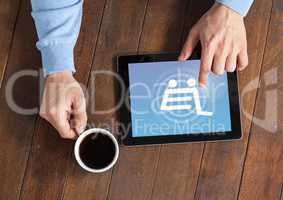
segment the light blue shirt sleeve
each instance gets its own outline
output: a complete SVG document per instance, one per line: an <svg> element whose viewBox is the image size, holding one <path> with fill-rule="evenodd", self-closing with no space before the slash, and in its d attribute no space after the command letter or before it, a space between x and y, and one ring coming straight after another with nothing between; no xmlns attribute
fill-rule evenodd
<svg viewBox="0 0 283 200"><path fill-rule="evenodd" d="M42 61L44 76L57 72L68 70L74 72L75 72L74 59L73 51L77 40L80 28L82 15L82 8L83 0L31 0L32 6L32 16L34 20L39 40L36 44L37 48L40 50L42 57Z"/></svg>
<svg viewBox="0 0 283 200"><path fill-rule="evenodd" d="M243 16L246 16L253 2L253 0L216 0L216 2L220 3L230 8Z"/></svg>

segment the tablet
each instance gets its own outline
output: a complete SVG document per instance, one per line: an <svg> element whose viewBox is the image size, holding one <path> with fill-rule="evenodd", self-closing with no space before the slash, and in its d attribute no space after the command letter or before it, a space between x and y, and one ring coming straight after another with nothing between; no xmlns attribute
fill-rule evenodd
<svg viewBox="0 0 283 200"><path fill-rule="evenodd" d="M122 144L130 146L135 145L162 144L171 143L228 140L240 139L242 135L241 129L240 110L238 91L237 74L236 72L219 75L210 74L205 88L198 85L198 77L200 65L200 54L195 51L189 60L181 62L177 61L178 53L146 55L135 55L119 56L117 69L122 81L119 88L120 99L122 103L119 112L120 131L122 132L121 140Z"/></svg>

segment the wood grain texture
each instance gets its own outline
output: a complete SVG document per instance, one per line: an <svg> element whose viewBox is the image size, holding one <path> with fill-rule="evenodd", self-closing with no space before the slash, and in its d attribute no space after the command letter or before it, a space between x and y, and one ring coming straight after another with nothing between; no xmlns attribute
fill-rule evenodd
<svg viewBox="0 0 283 200"><path fill-rule="evenodd" d="M200 175L198 186L196 194L196 198L201 199L233 199L237 198L239 186L245 158L245 154L250 130L251 121L242 114L243 139L239 141L216 143L208 143L205 148ZM246 19L246 24L247 32L249 57L250 63L247 69L243 72L239 74L239 80L240 92L243 108L241 108L252 115L254 108L256 93L256 89L246 94L244 92L249 82L259 77L262 63L263 55L268 28L270 11L272 2L268 1L258 0L254 2L254 4L249 15ZM257 87L258 82L255 82Z"/></svg>
<svg viewBox="0 0 283 200"><path fill-rule="evenodd" d="M142 26L147 2L147 0L128 0L120 1L112 0L107 2L105 9L94 60L93 65L93 70L96 74L92 73L89 84L89 90L95 90L95 98L90 103L90 109L95 108L94 113L90 111L89 116L89 121L95 124L96 127L101 127L109 129L114 133L116 133L116 128L113 122L116 122L116 112L111 112L104 114L99 114L98 111L106 110L115 107L115 91L117 84L117 80L108 73L116 72L116 63L112 63L112 59L120 53L135 53L138 47L139 36L142 30ZM69 175L67 179L64 199L85 199L83 200L93 199L102 200L107 198L108 187L110 183L112 172L111 170L102 174L92 174L84 172L76 165Z"/></svg>
<svg viewBox="0 0 283 200"><path fill-rule="evenodd" d="M21 195L21 199L60 199L64 194L64 186L67 174L69 168L72 168L74 160L71 155L73 151L73 141L64 140L59 137L57 132L44 120L40 120L32 142L32 147ZM90 71L96 42L104 5L104 1L91 1L89 0L84 2L84 7L88 7L89 11L85 12L84 16L79 40L75 50L77 71L76 76L77 80L83 84L86 84L88 79L88 75Z"/></svg>
<svg viewBox="0 0 283 200"><path fill-rule="evenodd" d="M35 31L30 13L30 2L26 1L21 5L19 16L14 35L6 71L1 90L0 103L0 168L1 166L0 175L1 184L0 189L1 198L10 199L18 199L19 195L30 148L31 139L35 128L36 115L29 115L17 114L13 109L12 111L7 103L12 101L5 98L5 90L9 81L16 73L20 73L21 70L31 70L36 73L39 65L40 67L40 57L34 46L36 39ZM12 92L12 96L16 104L26 109L32 108L38 106L38 77L25 76L17 80L14 85ZM13 12L10 7L7 12Z"/></svg>
<svg viewBox="0 0 283 200"><path fill-rule="evenodd" d="M156 172L159 156L160 146L150 146L146 147L140 147L122 148L119 162L114 171L111 184L109 199L119 200L120 199L151 199L157 171ZM168 0L164 1L154 0L149 0L148 7L144 23L144 27L139 46L139 53L161 52L168 51L177 51L179 48L187 9L188 1L180 0ZM123 184L121 184L121 180L123 180Z"/></svg>
<svg viewBox="0 0 283 200"><path fill-rule="evenodd" d="M170 200L171 199L177 200L190 199L194 199L194 194L197 184L198 177L202 154L203 148L202 150L203 144L185 144L162 146L159 159L156 178L153 190L153 194L151 199L159 199L161 200L166 199Z"/></svg>
<svg viewBox="0 0 283 200"><path fill-rule="evenodd" d="M15 26L20 4L20 0L12 0L8 1L4 0L0 0L0 25L1 23L0 30L0 79L0 86L1 86L4 74L5 69L8 61L8 57L10 52L11 45L14 34Z"/></svg>
<svg viewBox="0 0 283 200"><path fill-rule="evenodd" d="M149 2L147 11L144 23L144 29L141 38L138 51L141 55L142 53L163 52L174 52L179 51L180 43L181 38L183 30L183 26L186 19L185 18L190 0L168 0L164 1L156 0L150 0Z"/></svg>
<svg viewBox="0 0 283 200"><path fill-rule="evenodd" d="M40 56L35 47L36 35L30 12L30 1L11 0L7 1L0 0L0 86L2 82L0 98L0 199L48 199L142 200L235 199L282 199L283 171L282 148L283 132L282 118L283 106L283 84L282 58L283 54L283 4L282 0L256 0L246 20L250 64L246 70L239 74L244 136L241 141L220 143L166 145L128 148L122 147L118 163L112 170L102 174L94 175L83 171L75 162L73 154L73 141L62 140L51 126L36 115L29 116L18 114L10 109L5 98L5 88L12 75L23 69L29 69L37 72L40 65ZM85 0L83 22L78 44L75 51L77 71L76 78L85 85L89 85L87 92L95 94L88 105L89 121L100 127L107 128L116 134L117 126L116 112L111 111L104 115L97 112L113 107L117 102L116 98L117 80L105 74L90 76L99 71L114 72L116 66L112 59L118 54L162 52L175 51L180 49L191 27L208 8L212 1L174 0L94 0ZM13 93L16 103L26 108L38 107L39 99L38 78L27 76L16 81ZM251 123L250 116L254 119L256 123ZM266 110L264 108L268 105L273 105ZM252 91L247 90L251 85ZM20 6L20 12L16 9ZM274 114L277 118L273 119Z"/></svg>
<svg viewBox="0 0 283 200"><path fill-rule="evenodd" d="M154 185L152 197L151 199L169 200L174 199L178 200L189 199L193 199L197 185L197 183L203 150L204 143L197 143L193 144L185 144L167 145L163 145L161 149L159 163L158 161L157 173ZM186 13L185 17L185 21L184 30L182 34L182 42L179 46L182 47L184 40L191 28L206 11L210 8L214 1L190 1L187 10L191 11Z"/></svg>
<svg viewBox="0 0 283 200"><path fill-rule="evenodd" d="M283 117L283 100L282 102L283 95L282 91L283 87L282 80L283 82L283 63L282 59L283 55L283 3L279 0L274 0L272 10L270 26L267 43L264 54L263 68L260 79L260 86L256 104L254 117L248 149L247 157L245 165L242 183L240 191L239 199L279 199L282 197L283 169L283 159L282 155L283 149L282 143L283 139L283 127L282 123Z"/></svg>

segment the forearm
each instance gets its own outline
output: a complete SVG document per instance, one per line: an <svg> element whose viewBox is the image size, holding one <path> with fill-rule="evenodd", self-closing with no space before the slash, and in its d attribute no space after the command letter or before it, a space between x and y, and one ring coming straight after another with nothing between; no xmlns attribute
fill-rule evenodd
<svg viewBox="0 0 283 200"><path fill-rule="evenodd" d="M81 21L82 15L82 0L31 0L32 4L32 14L36 27L39 40L36 45L41 52L44 75L67 70L74 72L75 71L74 62L73 50L76 43L80 28Z"/></svg>
<svg viewBox="0 0 283 200"><path fill-rule="evenodd" d="M246 16L247 12L248 14L249 9L251 6L253 2L253 0L216 0L216 2L220 3L228 7L237 12L243 16Z"/></svg>

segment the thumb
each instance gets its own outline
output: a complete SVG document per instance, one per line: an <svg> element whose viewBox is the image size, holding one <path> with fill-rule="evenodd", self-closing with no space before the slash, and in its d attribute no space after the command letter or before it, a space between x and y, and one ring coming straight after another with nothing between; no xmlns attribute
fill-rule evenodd
<svg viewBox="0 0 283 200"><path fill-rule="evenodd" d="M72 126L75 130L78 135L82 133L85 129L87 122L86 105L85 100L82 96L80 100L74 100L73 104L72 108L73 107L71 115L72 117L71 122Z"/></svg>
<svg viewBox="0 0 283 200"><path fill-rule="evenodd" d="M78 135L79 135L85 130L87 123L87 119L86 115L82 115L84 114L80 115L75 115L70 121L70 122L72 129L74 129L77 134Z"/></svg>
<svg viewBox="0 0 283 200"><path fill-rule="evenodd" d="M53 125L57 130L58 131L62 138L74 139L76 136L75 132L74 132L70 126L68 119L67 114L63 109L62 111L60 111L56 118L53 119Z"/></svg>
<svg viewBox="0 0 283 200"><path fill-rule="evenodd" d="M193 30L191 30L183 47L178 59L180 61L184 61L188 59L191 55L194 49L197 44L198 40L198 34Z"/></svg>

